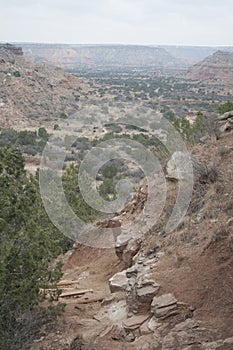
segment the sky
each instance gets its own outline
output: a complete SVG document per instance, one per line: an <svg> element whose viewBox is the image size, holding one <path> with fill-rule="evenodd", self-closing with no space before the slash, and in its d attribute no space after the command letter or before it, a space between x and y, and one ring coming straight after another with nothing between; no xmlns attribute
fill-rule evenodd
<svg viewBox="0 0 233 350"><path fill-rule="evenodd" d="M233 46L233 0L227 0L42 0L38 1L30 0L0 0L0 41L7 42L40 42L59 43L92 44L114 43L118 44L187 45L216 46L225 45Z"/></svg>

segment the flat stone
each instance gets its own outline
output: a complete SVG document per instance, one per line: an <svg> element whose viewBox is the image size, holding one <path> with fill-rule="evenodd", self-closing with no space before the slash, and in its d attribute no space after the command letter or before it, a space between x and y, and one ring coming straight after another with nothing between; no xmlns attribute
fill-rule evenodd
<svg viewBox="0 0 233 350"><path fill-rule="evenodd" d="M137 315L139 316L134 316L123 321L123 325L125 329L130 330L134 330L140 327L144 322L148 320L149 316L150 315Z"/></svg>
<svg viewBox="0 0 233 350"><path fill-rule="evenodd" d="M158 291L160 287L160 285L157 286L157 287L150 285L152 286L148 285L150 286L141 287L143 288L138 288L136 293L139 298L140 300L140 298L144 298L148 297L149 298L155 296Z"/></svg>
<svg viewBox="0 0 233 350"><path fill-rule="evenodd" d="M177 301L175 297L171 294L166 294L159 297L154 297L152 302L151 305L151 310L157 318L165 318L169 316L177 314L178 309L177 306Z"/></svg>
<svg viewBox="0 0 233 350"><path fill-rule="evenodd" d="M159 308L155 310L155 316L158 318L165 318L170 316L173 315L177 314L177 305L175 304L165 307L161 308Z"/></svg>
<svg viewBox="0 0 233 350"><path fill-rule="evenodd" d="M166 307L177 303L177 299L173 296L175 295L168 293L170 294L165 294L158 297L154 297L152 302L151 307L154 309Z"/></svg>

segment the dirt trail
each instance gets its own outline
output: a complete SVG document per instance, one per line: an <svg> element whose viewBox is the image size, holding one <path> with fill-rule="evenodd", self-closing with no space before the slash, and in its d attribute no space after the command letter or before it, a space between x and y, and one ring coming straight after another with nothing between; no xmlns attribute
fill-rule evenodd
<svg viewBox="0 0 233 350"><path fill-rule="evenodd" d="M167 235L161 234L161 221L152 231L147 233L135 261L151 279L160 285L159 296L171 292L181 304L189 306L192 312L171 317L161 322L161 339L156 331L152 334L142 335L138 330L122 334L122 321L127 319L126 306L127 297L125 292L110 293L109 280L114 274L125 269L125 265L117 257L114 249L98 249L84 246L77 244L72 252L68 252L63 258L64 264L63 269L64 275L62 280L69 281L78 281L77 284L63 287L63 291L74 290L92 289L94 291L77 297L61 300L67 304L64 315L54 323L45 327L41 331L44 335L33 346L30 350L68 350L72 349L83 350L105 350L110 349L119 350L166 349L177 350L190 349L209 350L232 349L233 338L224 343L225 339L232 337L233 315L233 208L232 204L233 192L232 185L233 173L232 162L233 142L232 133L214 143L199 145L193 150L193 157L208 163L208 169L217 171L217 178L205 184L205 192L201 193L202 183L198 182L194 190L192 202L198 202L199 207L191 207L183 224L171 234ZM131 214L134 218L136 206L127 207L126 213L119 214L114 220L121 220L125 217L129 220ZM171 183L168 203L165 212L171 204L176 191ZM191 338L195 347L185 347ZM139 201L145 201L145 196L139 196ZM145 324L140 332L147 332ZM181 339L178 326L183 331ZM200 327L194 322L202 322ZM166 213L161 219L166 218Z"/></svg>

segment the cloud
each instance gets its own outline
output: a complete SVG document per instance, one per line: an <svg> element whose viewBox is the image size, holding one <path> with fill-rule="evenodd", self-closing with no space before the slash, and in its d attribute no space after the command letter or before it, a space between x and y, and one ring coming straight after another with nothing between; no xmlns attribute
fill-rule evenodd
<svg viewBox="0 0 233 350"><path fill-rule="evenodd" d="M185 0L80 0L0 0L0 31L2 35L2 40L9 41L35 41L81 43L100 43L105 42L126 43L165 44L233 45L233 5L232 0Z"/></svg>

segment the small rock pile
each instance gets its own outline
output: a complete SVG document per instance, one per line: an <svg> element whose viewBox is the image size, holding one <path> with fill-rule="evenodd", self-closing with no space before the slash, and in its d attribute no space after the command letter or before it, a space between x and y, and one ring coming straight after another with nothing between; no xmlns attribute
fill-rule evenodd
<svg viewBox="0 0 233 350"><path fill-rule="evenodd" d="M150 271L158 263L158 257L147 260L142 258L137 259L137 262L131 267L114 275L109 281L110 290L113 293L121 291L125 292L125 296L127 309L127 319L123 321L123 326L126 332L130 332L132 337L139 337L148 334L154 333L155 330L163 326L163 321L170 321L173 316L176 317L176 322L181 322L188 318L192 317L192 310L186 303L178 302L173 294L160 294L161 287L154 279Z"/></svg>

